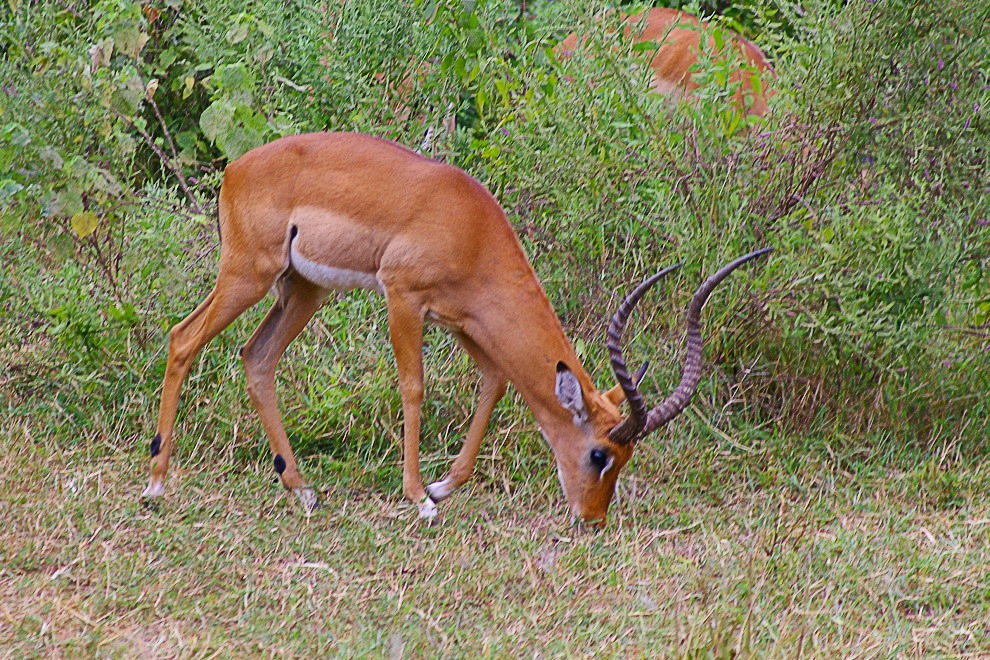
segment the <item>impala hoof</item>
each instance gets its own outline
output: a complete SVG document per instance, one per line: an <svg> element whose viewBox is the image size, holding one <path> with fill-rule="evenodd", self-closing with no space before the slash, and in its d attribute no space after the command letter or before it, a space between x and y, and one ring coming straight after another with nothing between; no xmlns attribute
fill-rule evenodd
<svg viewBox="0 0 990 660"><path fill-rule="evenodd" d="M578 516L572 516L571 521L572 528L582 532L592 532L596 533L604 529L606 522L606 518L594 519L584 519Z"/></svg>
<svg viewBox="0 0 990 660"><path fill-rule="evenodd" d="M435 502L439 502L447 498L454 490L448 478L433 483L426 487L429 498Z"/></svg>
<svg viewBox="0 0 990 660"><path fill-rule="evenodd" d="M144 491L141 496L144 500L151 500L162 497L165 493L164 482L157 482L152 481Z"/></svg>
<svg viewBox="0 0 990 660"><path fill-rule="evenodd" d="M436 517L438 511L436 504L432 498L428 495L422 501L417 504L419 517L425 521L432 522Z"/></svg>
<svg viewBox="0 0 990 660"><path fill-rule="evenodd" d="M143 509L157 513L159 510L159 505L165 492L164 481L156 481L153 477L148 486L141 495L141 504Z"/></svg>
<svg viewBox="0 0 990 660"><path fill-rule="evenodd" d="M293 493L295 494L303 508L304 512L307 516L311 515L319 505L319 499L315 490L310 487L294 488Z"/></svg>

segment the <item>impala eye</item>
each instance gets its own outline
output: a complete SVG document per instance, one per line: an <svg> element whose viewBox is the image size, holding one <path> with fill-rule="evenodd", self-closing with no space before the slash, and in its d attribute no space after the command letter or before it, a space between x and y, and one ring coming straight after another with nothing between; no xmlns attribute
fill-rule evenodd
<svg viewBox="0 0 990 660"><path fill-rule="evenodd" d="M600 472L606 470L610 462L610 457L608 453L600 449L592 449L589 455L589 459L593 467Z"/></svg>

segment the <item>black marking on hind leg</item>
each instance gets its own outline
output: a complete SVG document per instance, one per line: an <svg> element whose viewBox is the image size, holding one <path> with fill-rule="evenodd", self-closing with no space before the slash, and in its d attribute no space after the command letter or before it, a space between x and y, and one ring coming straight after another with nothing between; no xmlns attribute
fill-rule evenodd
<svg viewBox="0 0 990 660"><path fill-rule="evenodd" d="M286 463L284 459L280 454L276 454L274 458L274 469L280 476L286 468Z"/></svg>
<svg viewBox="0 0 990 660"><path fill-rule="evenodd" d="M160 452L161 440L160 434L156 434L156 435L150 444L150 452L151 458L155 458Z"/></svg>

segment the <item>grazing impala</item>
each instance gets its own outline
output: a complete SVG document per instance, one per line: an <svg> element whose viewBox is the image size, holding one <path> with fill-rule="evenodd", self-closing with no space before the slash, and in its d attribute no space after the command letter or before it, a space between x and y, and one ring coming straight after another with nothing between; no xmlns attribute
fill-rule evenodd
<svg viewBox="0 0 990 660"><path fill-rule="evenodd" d="M227 166L219 200L221 239L219 273L213 292L185 319L171 330L157 433L151 444L151 478L144 497L163 495L180 388L200 348L272 289L276 295L272 308L242 350L248 392L262 419L282 484L296 495L308 513L317 503L317 496L300 474L277 407L274 374L280 356L321 305L329 291L365 288L384 293L401 394L404 421L403 492L425 518L433 518L438 503L470 478L491 413L511 380L528 404L555 455L560 481L573 517L594 524L603 525L619 471L629 459L637 440L672 419L686 406L701 376L699 314L709 294L734 268L766 251L754 252L729 264L706 281L694 296L688 311L688 354L682 382L660 406L648 413L637 389L638 377L628 375L619 345L626 318L643 293L668 271L662 271L632 292L618 310L609 329L609 350L619 386L599 394L574 353L501 207L483 186L459 169L423 157L404 147L365 135L337 133L289 136L253 150ZM447 326L481 369L480 401L461 450L446 477L424 489L419 468L420 419L423 390L422 338L425 320ZM617 406L627 398L632 412L624 420Z"/></svg>
<svg viewBox="0 0 990 660"><path fill-rule="evenodd" d="M692 68L698 61L703 33L708 35L707 48L715 58L736 57L741 64L732 67L729 82L738 87L732 98L732 103L741 111L754 115L762 116L768 111L766 91L762 82L776 77L774 70L758 47L734 32L725 31L729 43L724 53L717 53L714 37L709 35L710 24L682 11L666 8L654 8L643 14L629 15L621 14L624 36L636 43L653 42L657 47L649 64L653 71L653 88L660 93L677 98L683 98L700 88ZM557 46L556 51L560 56L569 56L578 48L579 36L573 32Z"/></svg>

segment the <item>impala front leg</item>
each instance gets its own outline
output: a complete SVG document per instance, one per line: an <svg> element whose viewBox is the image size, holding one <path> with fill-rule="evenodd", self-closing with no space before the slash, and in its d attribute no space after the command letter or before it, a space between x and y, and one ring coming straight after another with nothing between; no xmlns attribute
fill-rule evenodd
<svg viewBox="0 0 990 660"><path fill-rule="evenodd" d="M472 340L463 334L456 334L458 340L478 366L482 376L478 405L460 452L453 463L447 475L440 481L432 483L427 489L431 499L438 502L448 497L451 493L469 480L472 475L484 436L495 407L506 391L507 381L490 357Z"/></svg>
<svg viewBox="0 0 990 660"><path fill-rule="evenodd" d="M421 518L433 519L437 512L435 503L427 494L422 482L419 459L420 424L424 387L422 349L423 327L425 315L421 307L398 293L394 293L386 288L390 336L396 361L403 409L403 492L405 497L416 504Z"/></svg>

